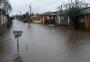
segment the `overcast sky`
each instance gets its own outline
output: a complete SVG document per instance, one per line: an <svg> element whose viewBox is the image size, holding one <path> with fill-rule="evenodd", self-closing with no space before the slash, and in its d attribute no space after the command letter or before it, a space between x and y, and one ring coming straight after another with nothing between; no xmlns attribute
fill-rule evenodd
<svg viewBox="0 0 90 62"><path fill-rule="evenodd" d="M32 7L32 12L35 13L41 13L49 11L56 11L57 10L57 6L58 6L67 2L71 0L9 0L13 9L11 15L20 14L21 11L22 14L27 12L28 10L28 13L30 9L29 8L30 4ZM88 0L88 1L89 1L90 0Z"/></svg>

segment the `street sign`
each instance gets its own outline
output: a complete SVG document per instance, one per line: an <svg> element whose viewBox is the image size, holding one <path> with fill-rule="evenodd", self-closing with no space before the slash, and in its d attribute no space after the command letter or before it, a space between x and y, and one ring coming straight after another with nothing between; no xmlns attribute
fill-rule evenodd
<svg viewBox="0 0 90 62"><path fill-rule="evenodd" d="M17 40L17 52L19 52L19 44L18 37L21 37L22 33L22 31L13 31L13 33L15 37Z"/></svg>
<svg viewBox="0 0 90 62"><path fill-rule="evenodd" d="M22 33L22 31L13 31L15 38L20 37L21 37Z"/></svg>

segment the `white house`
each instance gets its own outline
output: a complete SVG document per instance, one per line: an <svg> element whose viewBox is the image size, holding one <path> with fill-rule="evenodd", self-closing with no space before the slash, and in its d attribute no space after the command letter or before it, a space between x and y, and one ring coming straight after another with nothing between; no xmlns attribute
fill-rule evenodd
<svg viewBox="0 0 90 62"><path fill-rule="evenodd" d="M65 12L65 11L60 12L59 10L56 15L56 24L59 25L70 25L70 21L69 17Z"/></svg>

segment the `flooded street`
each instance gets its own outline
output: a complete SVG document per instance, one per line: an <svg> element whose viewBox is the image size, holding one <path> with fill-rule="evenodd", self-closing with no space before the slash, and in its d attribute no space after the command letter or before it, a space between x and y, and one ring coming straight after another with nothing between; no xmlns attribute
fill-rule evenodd
<svg viewBox="0 0 90 62"><path fill-rule="evenodd" d="M32 24L28 25L28 24L15 20L13 22L13 26L4 33L5 34L0 35L0 62L90 62L90 33L88 32L76 31L64 28L65 27L59 28L61 27L57 27L53 25L48 25ZM17 51L17 41L14 36L13 31L15 30L19 30L23 31L23 33L21 37L19 39L19 54Z"/></svg>

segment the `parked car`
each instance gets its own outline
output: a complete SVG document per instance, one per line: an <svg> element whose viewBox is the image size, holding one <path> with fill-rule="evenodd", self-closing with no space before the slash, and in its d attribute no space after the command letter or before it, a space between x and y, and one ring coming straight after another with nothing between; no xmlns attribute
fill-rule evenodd
<svg viewBox="0 0 90 62"><path fill-rule="evenodd" d="M25 24L28 20L29 19L24 19L23 21Z"/></svg>

